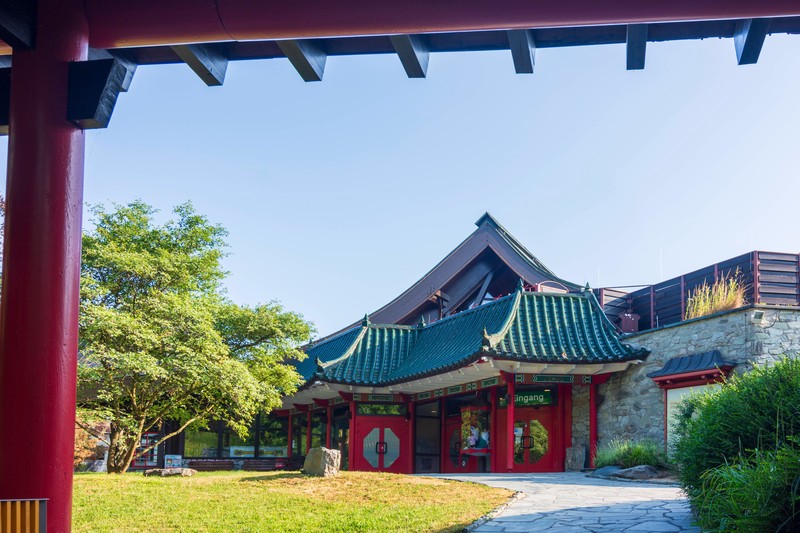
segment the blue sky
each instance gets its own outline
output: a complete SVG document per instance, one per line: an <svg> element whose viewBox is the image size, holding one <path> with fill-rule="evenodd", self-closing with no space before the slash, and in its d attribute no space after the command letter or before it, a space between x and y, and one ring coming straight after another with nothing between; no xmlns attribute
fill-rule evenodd
<svg viewBox="0 0 800 533"><path fill-rule="evenodd" d="M482 213L489 210L541 260L563 278L604 286L653 283L753 249L800 252L798 231L800 88L800 37L772 36L766 42L758 65L737 67L731 39L648 44L646 70L626 72L623 45L538 50L535 75L515 75L509 52L432 55L427 80L408 80L396 56L329 58L323 83L303 83L286 60L231 63L223 88L208 88L184 65L139 68L129 92L120 96L109 129L87 133L86 203L126 203L138 197L168 212L172 206L191 199L198 211L230 230L227 291L234 301L251 304L276 299L313 321L321 334L329 333L380 307L410 285L469 234Z"/></svg>

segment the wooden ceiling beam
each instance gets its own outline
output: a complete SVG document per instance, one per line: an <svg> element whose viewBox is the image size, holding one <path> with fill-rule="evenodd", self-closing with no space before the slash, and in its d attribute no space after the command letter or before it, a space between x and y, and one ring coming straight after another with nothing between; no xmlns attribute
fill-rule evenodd
<svg viewBox="0 0 800 533"><path fill-rule="evenodd" d="M85 61L73 62L69 63L69 75L67 113L67 119L81 129L99 129L107 127L114 109L117 98L123 87L131 79L131 65L118 59L100 59Z"/></svg>
<svg viewBox="0 0 800 533"><path fill-rule="evenodd" d="M228 64L228 59L219 48L212 45L195 45L176 45L171 47L175 54L194 71L207 86L220 86L223 84Z"/></svg>
<svg viewBox="0 0 800 533"><path fill-rule="evenodd" d="M521 74L526 73L531 74L534 72L535 58L535 42L532 30L508 30L507 35L510 49L516 73Z"/></svg>
<svg viewBox="0 0 800 533"><path fill-rule="evenodd" d="M327 55L325 51L321 49L319 45L309 40L286 40L282 41L277 41L278 46L300 75L304 81L308 82L315 81L321 81L323 76Z"/></svg>
<svg viewBox="0 0 800 533"><path fill-rule="evenodd" d="M736 24L734 35L734 43L737 56L738 65L753 64L757 62L770 25L770 19L766 18L757 18L755 19L749 19L739 20Z"/></svg>
<svg viewBox="0 0 800 533"><path fill-rule="evenodd" d="M627 27L626 42L627 70L643 70L645 65L646 48L648 33L648 24L629 24Z"/></svg>
<svg viewBox="0 0 800 533"><path fill-rule="evenodd" d="M5 0L0 3L0 38L4 41L14 50L29 50L33 48L35 44L35 2L27 2L16 0Z"/></svg>
<svg viewBox="0 0 800 533"><path fill-rule="evenodd" d="M415 35L394 35L390 37L391 43L401 62L409 78L425 78L429 61L430 54L428 44L423 36Z"/></svg>

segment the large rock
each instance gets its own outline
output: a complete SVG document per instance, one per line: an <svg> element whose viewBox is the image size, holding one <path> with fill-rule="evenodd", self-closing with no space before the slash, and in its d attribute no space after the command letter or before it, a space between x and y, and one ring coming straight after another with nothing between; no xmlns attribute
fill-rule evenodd
<svg viewBox="0 0 800 533"><path fill-rule="evenodd" d="M565 470L570 471L578 471L584 468L586 451L585 446L580 445L571 447L566 450Z"/></svg>
<svg viewBox="0 0 800 533"><path fill-rule="evenodd" d="M144 472L144 476L151 476L170 477L175 476L188 477L192 476L198 472L194 469L188 468L168 468L166 469L149 469Z"/></svg>
<svg viewBox="0 0 800 533"><path fill-rule="evenodd" d="M611 474L612 476L627 479L638 480L655 478L660 476L660 472L655 468L649 465L641 465L630 468L619 470L618 472Z"/></svg>
<svg viewBox="0 0 800 533"><path fill-rule="evenodd" d="M611 476L622 470L621 467L612 465L598 468L590 475L593 477L598 477Z"/></svg>
<svg viewBox="0 0 800 533"><path fill-rule="evenodd" d="M303 473L308 475L325 477L334 476L338 474L341 461L341 452L338 450L321 447L310 449L305 458L303 469Z"/></svg>

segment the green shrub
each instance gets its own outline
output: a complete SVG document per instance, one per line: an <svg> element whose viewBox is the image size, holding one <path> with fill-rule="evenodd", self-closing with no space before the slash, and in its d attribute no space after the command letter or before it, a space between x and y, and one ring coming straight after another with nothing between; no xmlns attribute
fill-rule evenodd
<svg viewBox="0 0 800 533"><path fill-rule="evenodd" d="M707 471L702 477L702 490L693 502L698 511L698 523L704 531L735 531L759 533L770 531L798 531L800 527L800 499L798 492L800 481L800 451L793 445L783 445L776 451L766 452L756 451L730 465L721 466Z"/></svg>
<svg viewBox="0 0 800 533"><path fill-rule="evenodd" d="M692 395L679 405L675 433L677 437L672 456L679 466L679 477L690 498L702 487L701 475L710 469L730 463L741 454L757 449L773 450L789 436L797 434L800 429L800 360L784 358L770 367L758 367L743 375L733 377L716 390Z"/></svg>
<svg viewBox="0 0 800 533"><path fill-rule="evenodd" d="M615 439L608 444L598 448L595 460L595 467L600 468L606 466L619 466L622 468L628 468L640 465L648 465L660 468L666 466L666 457L661 446L655 442L651 441L640 441L636 442Z"/></svg>
<svg viewBox="0 0 800 533"><path fill-rule="evenodd" d="M691 500L703 527L719 531L774 531L781 526L786 531L796 531L796 528L780 525L796 520L797 488L800 483L800 454L798 450L800 431L800 359L785 358L768 367L758 367L749 373L733 377L716 390L693 395L680 404L675 429L677 440L673 449L673 457L677 464L680 481Z"/></svg>

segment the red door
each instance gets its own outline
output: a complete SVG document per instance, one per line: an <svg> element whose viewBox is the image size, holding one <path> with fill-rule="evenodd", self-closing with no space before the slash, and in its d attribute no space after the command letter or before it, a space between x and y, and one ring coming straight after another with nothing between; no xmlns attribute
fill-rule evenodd
<svg viewBox="0 0 800 533"><path fill-rule="evenodd" d="M446 419L445 424L445 440L444 444L445 448L443 470L444 473L474 473L478 471L478 458L473 456L461 454L462 443L461 436L462 421L460 415ZM462 464L463 460L467 464Z"/></svg>
<svg viewBox="0 0 800 533"><path fill-rule="evenodd" d="M364 471L378 471L400 473L406 473L407 467L407 428L408 424L404 417L398 416L358 416L356 422L355 438L354 439L355 453L353 469Z"/></svg>
<svg viewBox="0 0 800 533"><path fill-rule="evenodd" d="M535 409L515 408L513 472L552 472L563 471L563 465L558 459L563 455L560 450L564 445L559 437L560 433L555 423L555 411L552 407ZM498 467L505 472L507 443L507 410L498 410Z"/></svg>

